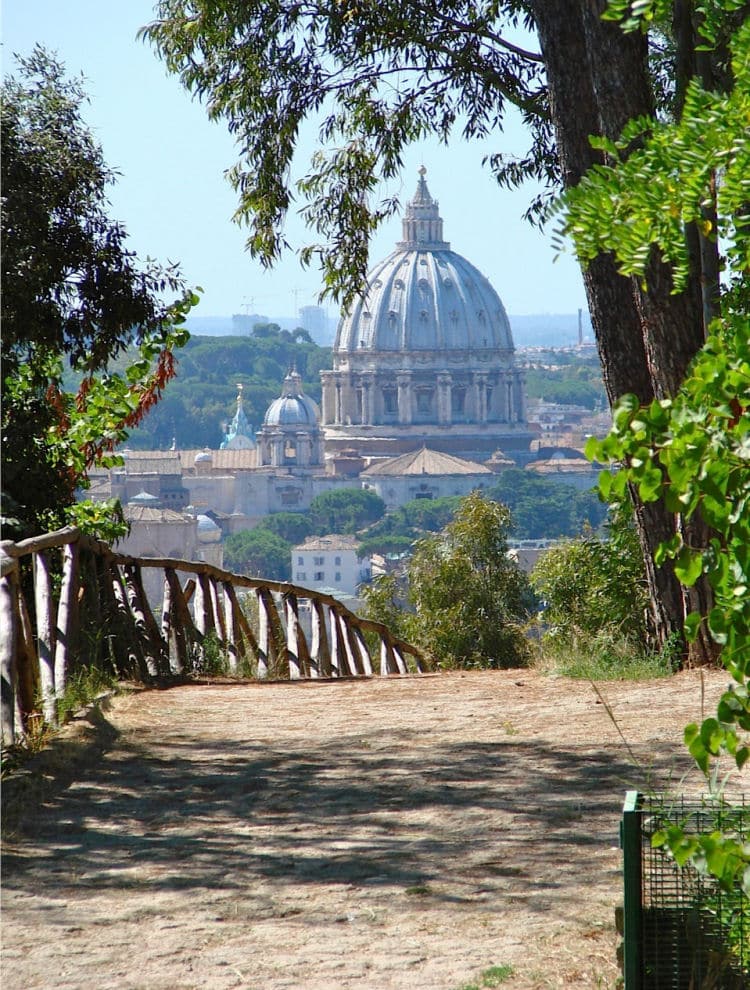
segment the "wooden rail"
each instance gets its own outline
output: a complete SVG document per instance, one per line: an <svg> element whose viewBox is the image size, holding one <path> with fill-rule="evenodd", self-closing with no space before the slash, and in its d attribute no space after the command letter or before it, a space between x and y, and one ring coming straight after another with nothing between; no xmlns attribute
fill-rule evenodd
<svg viewBox="0 0 750 990"><path fill-rule="evenodd" d="M392 635L384 624L360 618L333 597L295 585L237 575L205 563L166 558L137 558L125 555L71 527L18 542L0 541L0 669L2 745L10 746L27 732L30 718L40 715L52 726L58 723L58 704L73 673L94 665L103 666L120 678L151 682L201 673L211 649L222 651L231 673L238 673L249 659L258 678L334 678L408 673L407 657L412 657L412 669L422 673L426 662L416 648ZM143 586L143 568L158 568L164 572L163 597L158 622ZM303 603L310 611L310 638L306 637L301 616Z"/></svg>

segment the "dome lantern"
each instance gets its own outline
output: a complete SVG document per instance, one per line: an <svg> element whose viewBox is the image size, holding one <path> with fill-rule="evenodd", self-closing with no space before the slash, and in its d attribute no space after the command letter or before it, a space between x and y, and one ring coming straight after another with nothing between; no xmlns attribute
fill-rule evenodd
<svg viewBox="0 0 750 990"><path fill-rule="evenodd" d="M437 201L432 199L425 180L426 168L422 165L419 170L419 179L415 196L407 203L402 223L402 240L396 244L398 250L423 250L427 249L445 251L450 250L450 243L443 241L443 221L439 213Z"/></svg>

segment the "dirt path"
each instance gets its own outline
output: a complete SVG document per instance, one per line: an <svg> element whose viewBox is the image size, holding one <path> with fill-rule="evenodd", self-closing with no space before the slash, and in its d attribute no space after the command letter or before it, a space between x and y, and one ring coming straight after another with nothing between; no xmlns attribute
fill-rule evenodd
<svg viewBox="0 0 750 990"><path fill-rule="evenodd" d="M69 786L51 784L43 805L29 812L5 845L2 920L4 985L11 990L89 988L126 990L251 990L460 990L491 966L512 965L509 990L555 987L610 988L617 976L612 912L620 897L618 822L624 791L643 780L591 685L517 671L449 674L411 679L324 684L191 686L118 698L96 731L96 749ZM687 672L669 681L601 686L630 746L653 775L666 779L687 767L679 740L685 722L700 717L701 675ZM719 694L726 677L715 673L705 682L707 705Z"/></svg>

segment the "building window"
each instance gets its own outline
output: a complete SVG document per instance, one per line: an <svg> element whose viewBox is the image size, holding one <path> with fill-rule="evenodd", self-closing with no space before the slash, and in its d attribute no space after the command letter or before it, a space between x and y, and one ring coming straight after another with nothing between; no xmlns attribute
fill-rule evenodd
<svg viewBox="0 0 750 990"><path fill-rule="evenodd" d="M305 581L306 579L306 572L302 571L298 571L296 576L296 580L299 581Z"/></svg>
<svg viewBox="0 0 750 990"><path fill-rule="evenodd" d="M323 571L319 571L314 573L314 581L319 582L323 581L324 579L324 573Z"/></svg>
<svg viewBox="0 0 750 990"><path fill-rule="evenodd" d="M340 582L341 580L341 574L340 572L336 572L335 575L335 580L336 582Z"/></svg>
<svg viewBox="0 0 750 990"><path fill-rule="evenodd" d="M334 561L336 566L340 566L342 561L342 560L340 556L336 556Z"/></svg>
<svg viewBox="0 0 750 990"><path fill-rule="evenodd" d="M428 389L418 389L416 393L417 405L417 412L423 414L427 414L431 412L432 391Z"/></svg>
<svg viewBox="0 0 750 990"><path fill-rule="evenodd" d="M389 414L393 414L397 413L398 409L397 393L395 389L390 388L383 390L383 400L385 413Z"/></svg>
<svg viewBox="0 0 750 990"><path fill-rule="evenodd" d="M297 561L298 565L303 565L304 563L304 559L302 556L298 556Z"/></svg>
<svg viewBox="0 0 750 990"><path fill-rule="evenodd" d="M324 558L320 556L316 557L314 557L314 561L313 561L315 566L322 566L324 563Z"/></svg>

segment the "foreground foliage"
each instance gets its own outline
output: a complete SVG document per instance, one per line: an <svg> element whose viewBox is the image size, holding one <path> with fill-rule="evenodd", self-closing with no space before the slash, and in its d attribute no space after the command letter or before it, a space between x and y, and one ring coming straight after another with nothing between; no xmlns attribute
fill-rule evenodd
<svg viewBox="0 0 750 990"><path fill-rule="evenodd" d="M83 119L84 92L79 82L67 79L62 64L38 47L29 58L19 60L18 76L4 79L2 90L2 382L3 512L7 536L31 535L76 520L110 538L123 529L89 507L79 510L75 503L76 488L86 486L86 472L95 463L114 463L112 451L160 398L164 387L174 374L174 350L188 339L181 324L198 297L186 291L175 267L164 269L150 261L141 266L126 246L124 228L107 215L106 189L114 178ZM109 363L134 343L135 355L119 374L108 371ZM79 385L75 394L66 391L63 382L66 365L75 370ZM162 302L164 292L179 296L172 305Z"/></svg>
<svg viewBox="0 0 750 990"><path fill-rule="evenodd" d="M672 567L681 585L685 635L692 644L701 644L700 654L717 653L732 680L712 716L685 728L685 743L716 792L719 786L719 759L724 753L740 771L750 759L750 374L750 284L750 223L747 210L750 168L750 19L744 20L731 41L733 85L711 91L694 79L686 91L682 119L657 125L636 120L626 131L620 143L606 146L614 164L593 172L567 200L567 228L584 260L600 250L614 250L624 270L643 278L654 252L671 261L677 286L687 282L691 265L684 238L684 222L700 224L706 238L722 238L726 251L726 284L710 334L677 394L644 404L634 395L625 396L615 409L613 431L604 441L590 440L587 451L593 459L624 465L617 475L603 475L600 484L604 496L621 500L630 486L645 505L661 501L677 520L675 533L656 548L656 565ZM739 874L750 896L750 849L729 831L690 835L677 825L660 837L680 865L691 859L728 887ZM703 4L703 31L707 48L735 19L737 4L729 1ZM664 3L639 5L647 17L666 15ZM625 155L625 144L638 138L637 149Z"/></svg>
<svg viewBox="0 0 750 990"><path fill-rule="evenodd" d="M578 537L558 543L540 557L531 575L532 585L541 600L540 664L568 676L598 679L636 679L666 675L673 670L677 644L657 652L651 650L646 619L648 595L641 551L636 532L627 513L613 512L604 533L585 532Z"/></svg>

